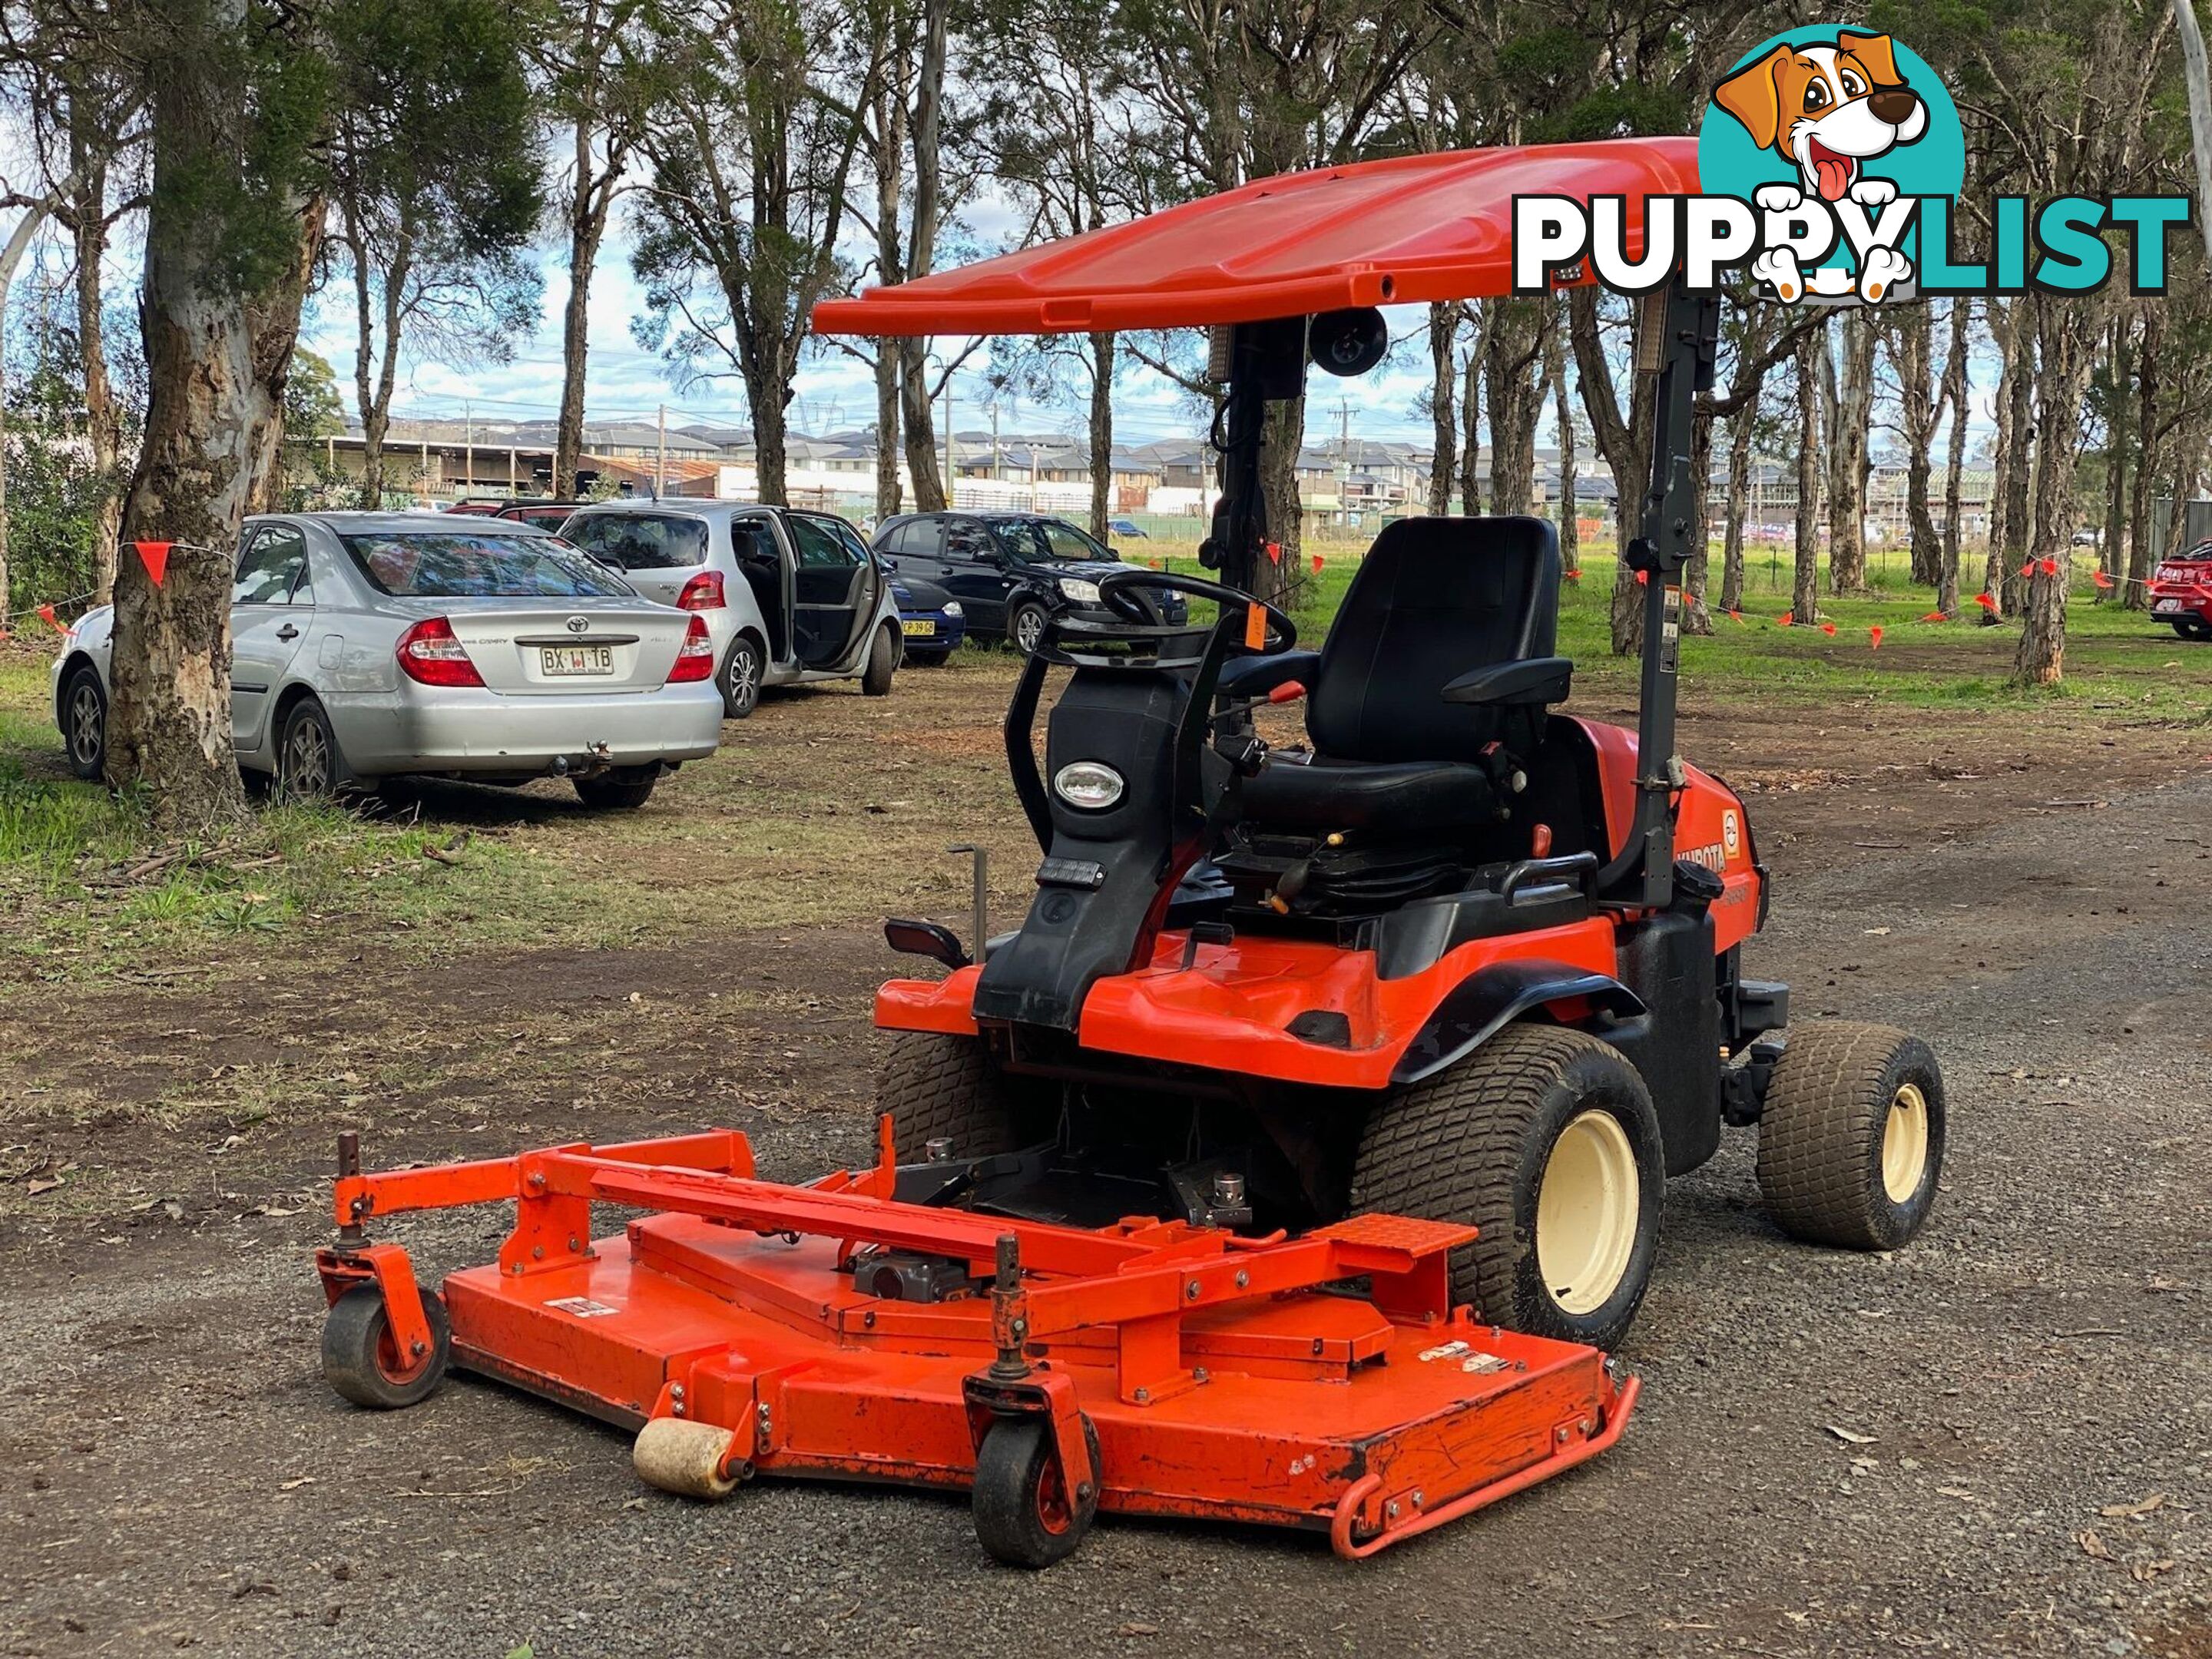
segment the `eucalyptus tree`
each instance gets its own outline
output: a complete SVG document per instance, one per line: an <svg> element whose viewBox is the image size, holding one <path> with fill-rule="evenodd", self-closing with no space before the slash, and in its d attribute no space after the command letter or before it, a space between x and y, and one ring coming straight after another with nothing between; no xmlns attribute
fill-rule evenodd
<svg viewBox="0 0 2212 1659"><path fill-rule="evenodd" d="M809 338L808 319L816 301L839 290L852 272L842 251L866 111L874 100L884 66L882 37L850 28L848 15L830 0L703 0L655 15L652 44L665 87L639 143L649 176L635 197L633 267L645 289L646 311L633 331L689 380L735 374L747 392L761 498L781 504L787 495L788 405Z"/></svg>

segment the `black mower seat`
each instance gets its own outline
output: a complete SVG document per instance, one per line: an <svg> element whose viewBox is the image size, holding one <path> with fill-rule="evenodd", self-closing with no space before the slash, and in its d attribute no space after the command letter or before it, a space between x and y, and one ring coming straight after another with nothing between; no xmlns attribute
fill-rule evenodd
<svg viewBox="0 0 2212 1659"><path fill-rule="evenodd" d="M1497 800L1492 780L1482 767L1460 763L1367 763L1316 757L1306 764L1280 756L1243 786L1243 818L1275 830L1321 833L1355 830L1388 830L1395 834L1432 835L1462 824L1490 823L1495 817Z"/></svg>
<svg viewBox="0 0 2212 1659"><path fill-rule="evenodd" d="M1393 837L1426 838L1492 825L1499 817L1498 787L1484 751L1502 742L1522 757L1541 738L1543 707L1565 696L1570 665L1553 657L1560 565L1554 526L1542 519L1413 517L1388 526L1371 544L1310 673L1306 726L1315 754L1306 765L1281 756L1243 786L1240 818L1267 830L1381 830Z"/></svg>

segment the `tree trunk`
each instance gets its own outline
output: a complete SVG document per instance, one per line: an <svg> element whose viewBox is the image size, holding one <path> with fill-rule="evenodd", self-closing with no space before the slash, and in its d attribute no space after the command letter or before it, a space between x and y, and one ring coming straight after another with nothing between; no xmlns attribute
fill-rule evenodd
<svg viewBox="0 0 2212 1659"><path fill-rule="evenodd" d="M1113 387L1115 337L1112 332L1094 332L1088 337L1091 375L1089 415L1090 469L1091 487L1090 531L1102 543L1108 541L1112 506Z"/></svg>
<svg viewBox="0 0 2212 1659"><path fill-rule="evenodd" d="M1650 302L1636 301L1628 361L1632 367L1631 400L1624 415L1599 331L1598 295L1591 288L1576 288L1569 295L1570 331L1583 406L1592 423L1596 447L1612 471L1616 483L1618 532L1624 541L1638 530L1651 475L1650 434L1657 375L1633 368L1641 357L1638 347ZM1610 640L1614 655L1631 655L1640 650L1643 622L1642 588L1624 558L1617 562L1610 605Z"/></svg>
<svg viewBox="0 0 2212 1659"><path fill-rule="evenodd" d="M2015 658L2015 678L2026 684L2052 685L2063 678L2075 507L2074 476L2081 407L2094 361L2094 328L2084 302L2040 293L2030 301L2039 342L2039 368L2036 387L2036 422L2040 443L2035 482L2033 542L2027 552L2035 569L2027 586L2026 623Z"/></svg>
<svg viewBox="0 0 2212 1659"><path fill-rule="evenodd" d="M2106 356L2111 390L2106 449L2106 489L2098 565L2108 579L2117 576L2124 567L2130 436L2128 428L2131 377L2131 319L2116 316L2108 325ZM2100 590L2094 595L2094 604L2104 604L2106 592Z"/></svg>
<svg viewBox="0 0 2212 1659"><path fill-rule="evenodd" d="M1460 365L1461 410L1457 470L1462 514L1474 518L1483 511L1480 429L1480 362L1489 324L1486 303L1477 329L1475 343Z"/></svg>
<svg viewBox="0 0 2212 1659"><path fill-rule="evenodd" d="M1455 303L1434 302L1430 305L1428 322L1432 368L1432 453L1427 495L1427 513L1435 516L1449 515L1455 463L1458 448L1457 423L1458 401L1455 346L1460 311Z"/></svg>
<svg viewBox="0 0 2212 1659"><path fill-rule="evenodd" d="M244 0L223 0L154 85L153 191L147 227L140 315L149 390L144 442L124 512L125 538L173 542L163 582L156 586L141 560L122 563L116 584L115 644L106 766L111 784L147 786L156 826L171 834L200 831L241 810L243 795L231 740L228 616L234 554L262 431L275 415L266 380L255 372L253 331L218 237L210 236L198 199L208 179L245 149L250 101L234 36L243 22Z"/></svg>
<svg viewBox="0 0 2212 1659"><path fill-rule="evenodd" d="M92 555L94 603L107 604L112 595L125 481L120 472L122 418L106 362L101 266L108 246L106 136L93 130L92 116L72 99L70 122L70 154L76 185L70 218L74 256L76 329L90 459L101 488L94 516Z"/></svg>
<svg viewBox="0 0 2212 1659"><path fill-rule="evenodd" d="M1912 303L1897 319L1894 337L1894 358L1899 388L1902 437L1907 475L1907 506L1911 579L1916 585L1940 586L1943 559L1942 540L1935 523L1931 504L1932 449L1936 416L1937 389L1931 382L1932 355L1929 307Z"/></svg>
<svg viewBox="0 0 2212 1659"><path fill-rule="evenodd" d="M886 338L878 341L872 368L876 396L876 514L879 523L901 511L902 493L900 473L900 447L899 358L896 341Z"/></svg>
<svg viewBox="0 0 2212 1659"><path fill-rule="evenodd" d="M752 418L757 493L762 504L787 506L787 401L792 386L788 375L774 376L766 372L746 373L748 400Z"/></svg>
<svg viewBox="0 0 2212 1659"><path fill-rule="evenodd" d="M1748 512L1754 428L1758 403L1755 397L1741 406L1731 422L1723 550L1723 574L1720 605L1726 613L1740 611L1742 602L1745 573L1744 549L1746 517Z"/></svg>
<svg viewBox="0 0 2212 1659"><path fill-rule="evenodd" d="M1831 590L1839 594L1864 592L1869 587L1864 531L1865 489L1869 455L1869 423L1872 396L1874 334L1869 319L1848 310L1836 320L1841 337L1836 366L1836 392L1829 410L1829 558Z"/></svg>
<svg viewBox="0 0 2212 1659"><path fill-rule="evenodd" d="M1992 543L1996 581L1990 591L2001 595L2001 615L2019 615L2026 601L2027 581L2021 573L2033 532L2031 486L2035 467L2045 464L2039 450L2033 400L2036 374L2035 321L2031 300L2023 295L2012 301L2002 393L2012 440L1997 485L2002 490L2005 532L2001 543Z"/></svg>
<svg viewBox="0 0 2212 1659"><path fill-rule="evenodd" d="M1801 343L1797 368L1798 394L1798 487L1791 617L1797 625L1808 625L1817 620L1821 476L1820 459L1820 365L1825 354L1825 331L1814 330Z"/></svg>
<svg viewBox="0 0 2212 1659"><path fill-rule="evenodd" d="M1681 631L1686 635L1709 635L1713 630L1707 599L1710 560L1709 483L1711 468L1712 416L1698 410L1692 415L1691 458L1692 476L1697 480L1695 518L1689 556L1684 569Z"/></svg>
<svg viewBox="0 0 2212 1659"><path fill-rule="evenodd" d="M247 302L247 320L252 340L253 372L272 412L262 426L247 486L246 513L274 511L278 485L283 479L285 395L296 347L303 304L323 250L327 216L325 200L319 195L310 199L298 215L296 252L291 265L270 291Z"/></svg>
<svg viewBox="0 0 2212 1659"><path fill-rule="evenodd" d="M1270 539L1280 550L1277 558L1262 557L1255 569L1255 596L1287 609L1299 566L1302 541L1301 506L1295 469L1303 443L1304 398L1270 403L1262 434L1260 469Z"/></svg>
<svg viewBox="0 0 2212 1659"><path fill-rule="evenodd" d="M2135 473L2127 556L2118 574L2122 579L2121 602L2127 610L2144 611L2149 607L2148 583L2153 565L2151 538L2154 480L2162 465L2160 436L2156 422L2159 380L2158 368L2164 333L2164 312L2160 307L2145 308L2137 368L2139 453Z"/></svg>
<svg viewBox="0 0 2212 1659"><path fill-rule="evenodd" d="M1945 481L1945 520L1941 553L1937 608L1946 617L1956 616L1959 609L1962 544L1962 488L1967 433L1968 354L1971 339L1971 301L1955 297L1949 305L1950 334L1943 376L1944 398L1950 413Z"/></svg>
<svg viewBox="0 0 2212 1659"><path fill-rule="evenodd" d="M1547 346L1547 370L1554 406L1559 438L1560 499L1559 532L1563 571L1579 571L1579 531L1577 497L1577 453L1573 417L1565 381L1564 330L1555 323Z"/></svg>
<svg viewBox="0 0 2212 1659"><path fill-rule="evenodd" d="M899 393L907 469L919 512L941 512L951 507L945 476L952 471L955 420L948 425L945 460L940 471L933 427L933 404L927 376L927 340L902 339L885 345L896 348L900 366Z"/></svg>
<svg viewBox="0 0 2212 1659"><path fill-rule="evenodd" d="M1535 371L1543 355L1546 310L1539 302L1522 299L1499 300L1483 365L1486 393L1490 410L1490 511L1498 515L1522 515L1531 511L1534 491L1534 434L1541 401L1541 378Z"/></svg>

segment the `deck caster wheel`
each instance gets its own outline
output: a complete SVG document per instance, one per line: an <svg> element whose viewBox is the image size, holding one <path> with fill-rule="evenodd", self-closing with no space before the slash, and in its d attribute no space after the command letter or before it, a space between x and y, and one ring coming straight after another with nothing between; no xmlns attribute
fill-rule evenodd
<svg viewBox="0 0 2212 1659"><path fill-rule="evenodd" d="M743 1478L744 1465L732 1466L732 1451L737 1439L733 1430L677 1418L656 1418L645 1424L633 1445L633 1467L641 1480L663 1491L705 1501L727 1498Z"/></svg>
<svg viewBox="0 0 2212 1659"><path fill-rule="evenodd" d="M356 1405L374 1409L396 1409L417 1404L439 1388L449 1363L451 1342L448 1318L441 1297L427 1289L419 1292L432 1340L427 1353L402 1355L394 1340L380 1286L364 1282L347 1289L330 1308L323 1334L322 1358L325 1378L339 1395Z"/></svg>
<svg viewBox="0 0 2212 1659"><path fill-rule="evenodd" d="M1097 1431L1087 1415L1082 1419L1095 1477L1091 1491L1072 1494L1065 1490L1054 1455L1049 1424L1039 1417L1003 1419L988 1430L979 1451L973 1494L973 1515L978 1540L993 1558L1005 1565L1039 1570L1071 1556L1087 1534L1098 1507L1096 1478L1101 1468Z"/></svg>
<svg viewBox="0 0 2212 1659"><path fill-rule="evenodd" d="M1774 1069L1760 1120L1757 1178L1769 1212L1785 1231L1802 1241L1868 1250L1892 1249L1909 1241L1923 1226L1934 1202L1946 1139L1946 1106L1942 1076L1934 1055L1923 1041L1893 1027L1825 1021L1789 1038Z"/></svg>

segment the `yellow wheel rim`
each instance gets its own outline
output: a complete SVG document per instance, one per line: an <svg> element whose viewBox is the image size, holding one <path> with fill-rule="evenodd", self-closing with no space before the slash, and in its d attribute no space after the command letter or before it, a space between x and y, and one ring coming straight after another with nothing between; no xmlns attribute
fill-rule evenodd
<svg viewBox="0 0 2212 1659"><path fill-rule="evenodd" d="M1904 1204L1917 1192L1925 1173L1929 1139L1929 1109L1924 1095L1917 1085L1908 1083L1900 1086L1893 1098L1884 1127L1881 1153L1882 1181L1887 1195L1893 1203Z"/></svg>
<svg viewBox="0 0 2212 1659"><path fill-rule="evenodd" d="M1553 1145L1547 1162L1538 1194L1535 1234L1537 1263L1546 1285L1561 1310L1572 1315L1589 1314L1606 1305L1620 1286L1633 1254L1642 1201L1634 1152L1620 1123L1608 1112L1591 1109L1570 1121Z"/></svg>

